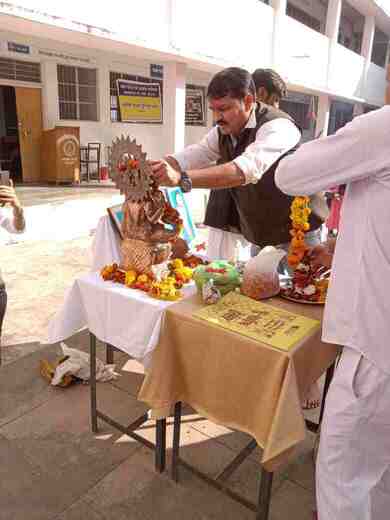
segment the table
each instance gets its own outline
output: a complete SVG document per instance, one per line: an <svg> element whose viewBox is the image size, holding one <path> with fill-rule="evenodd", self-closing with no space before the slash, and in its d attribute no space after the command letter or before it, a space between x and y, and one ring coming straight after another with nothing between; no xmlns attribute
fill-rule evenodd
<svg viewBox="0 0 390 520"><path fill-rule="evenodd" d="M308 388L328 369L327 386L330 381L333 365L339 353L339 346L322 343L319 328L288 352L278 350L238 334L193 317L193 313L202 306L198 297L194 296L166 310L165 318L158 345L138 397L149 405L153 411L153 417L160 419L167 416L175 407L172 476L177 481L178 464L182 464L191 469L191 467L179 458L181 402L185 402L194 408L199 414L228 427L248 433L254 439L221 475L220 482L213 482L220 489L227 490L221 481L234 470L258 444L263 450L261 462L263 470L258 506L243 500L239 501L256 511L259 519L267 519L273 472L290 458L296 445L304 439L306 429L300 401ZM278 298L272 298L268 303L294 313L322 320L322 307L292 303Z"/></svg>
<svg viewBox="0 0 390 520"><path fill-rule="evenodd" d="M91 399L91 414L92 430L95 434L98 430L98 418L102 420L150 448L156 452L155 465L157 471L162 472L165 467L165 448L166 426L165 418L156 419L156 441L155 445L133 432L150 418L147 412L129 425L122 425L97 408L96 369L96 336L107 345L107 363L112 363L114 347L137 359L147 366L152 352L157 345L164 311L174 303L156 300L143 293L115 283L103 281L98 273L92 272L76 279L66 296L62 307L50 324L48 342L55 343L63 340L86 327L90 330L90 359L91 375L90 379ZM184 293L189 296L195 293L195 286L191 284L184 289Z"/></svg>
<svg viewBox="0 0 390 520"><path fill-rule="evenodd" d="M156 451L156 469L162 472L165 466L165 418L175 408L172 477L177 480L179 463L188 466L179 456L181 412L181 401L187 402L201 414L215 421L250 434L254 439L219 476L219 481L212 483L257 512L259 519L266 520L268 513L273 471L290 456L295 445L305 437L305 423L300 404L303 393L328 368L326 387L331 379L333 363L338 353L338 347L321 343L319 330L288 353L282 352L193 318L192 313L201 306L193 286L185 289L185 300L175 304L153 300L143 293L101 280L97 272L92 272L76 280L66 297L64 305L49 327L49 342L58 342L85 327L90 328L91 374L91 406L92 428L96 432L98 417ZM147 402L152 407L152 417L157 420L155 446L133 432L149 417L144 415L128 426L120 425L97 409L95 368L96 354L96 336L107 344L107 362L111 363L114 346L141 361L148 367L153 352L153 362L148 372L138 398ZM223 482L257 445L264 449L262 461L263 469L258 505L251 504L225 488ZM107 216L99 221L93 249L93 268L97 269L120 258L119 241ZM274 298L270 303L312 318L322 319L322 308L308 305L298 305ZM218 406L222 398L227 404L222 409ZM136 316L137 320L129 320L128 316ZM236 377L244 372L245 378Z"/></svg>

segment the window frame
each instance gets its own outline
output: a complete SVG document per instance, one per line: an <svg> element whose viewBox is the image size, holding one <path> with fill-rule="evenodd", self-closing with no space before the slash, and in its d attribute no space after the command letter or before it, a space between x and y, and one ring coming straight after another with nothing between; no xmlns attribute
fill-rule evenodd
<svg viewBox="0 0 390 520"><path fill-rule="evenodd" d="M58 99L59 119L62 121L100 122L99 111L99 100L98 77L98 68L81 67L74 65L65 64L61 63L57 63L57 77ZM75 83L70 82L60 81L59 67L64 67L75 70ZM65 86L75 86L75 101L61 99L60 94L60 85ZM79 78L79 69L83 70L92 71L95 73L95 83L93 84L80 83ZM95 92L95 101L80 101L80 87L94 88ZM80 105L91 105L95 107L96 118L81 118L80 111ZM76 117L63 117L61 114L61 104L74 104L76 108Z"/></svg>

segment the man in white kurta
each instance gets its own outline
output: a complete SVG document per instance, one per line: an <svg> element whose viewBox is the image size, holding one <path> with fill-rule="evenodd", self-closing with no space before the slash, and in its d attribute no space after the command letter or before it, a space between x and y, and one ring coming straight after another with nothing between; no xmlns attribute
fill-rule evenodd
<svg viewBox="0 0 390 520"><path fill-rule="evenodd" d="M317 496L319 520L387 520L390 516L390 194L390 107L385 107L354 120L334 135L305 144L295 153L282 161L276 173L276 183L281 190L291 195L308 195L338 185L347 184L342 211L340 230L333 262L332 276L324 316L323 341L344 345L344 350L327 398L317 465Z"/></svg>

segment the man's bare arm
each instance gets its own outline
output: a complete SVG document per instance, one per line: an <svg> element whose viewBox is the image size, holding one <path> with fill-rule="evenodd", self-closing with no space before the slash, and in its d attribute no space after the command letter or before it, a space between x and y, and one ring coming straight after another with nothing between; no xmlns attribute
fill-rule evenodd
<svg viewBox="0 0 390 520"><path fill-rule="evenodd" d="M174 157L170 156L166 156L164 159L170 166L176 170L176 171L181 172L181 168L178 162Z"/></svg>
<svg viewBox="0 0 390 520"><path fill-rule="evenodd" d="M194 188L215 189L220 189L236 187L245 184L245 177L243 173L233 161L222 165L213 166L202 169L195 169L186 171L192 182ZM177 186L180 182L181 178L180 169L176 170L172 165L166 161L158 161L152 163L152 169L156 180L159 185L171 187Z"/></svg>

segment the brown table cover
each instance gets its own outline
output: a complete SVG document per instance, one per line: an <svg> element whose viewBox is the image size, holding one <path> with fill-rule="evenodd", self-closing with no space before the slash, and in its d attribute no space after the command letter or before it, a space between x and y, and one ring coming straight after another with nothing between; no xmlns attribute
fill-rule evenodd
<svg viewBox="0 0 390 520"><path fill-rule="evenodd" d="M198 295L170 307L166 312L158 344L138 397L152 408L154 418L170 416L175 402L182 401L190 405L200 414L219 424L250 434L263 450L261 463L269 471L274 471L290 457L295 446L305 438L306 429L301 404L302 397L308 389L332 363L339 353L339 346L322 343L320 328L287 352L281 351L259 342L192 316L203 305ZM322 306L298 304L274 297L266 302L291 312L322 321Z"/></svg>

